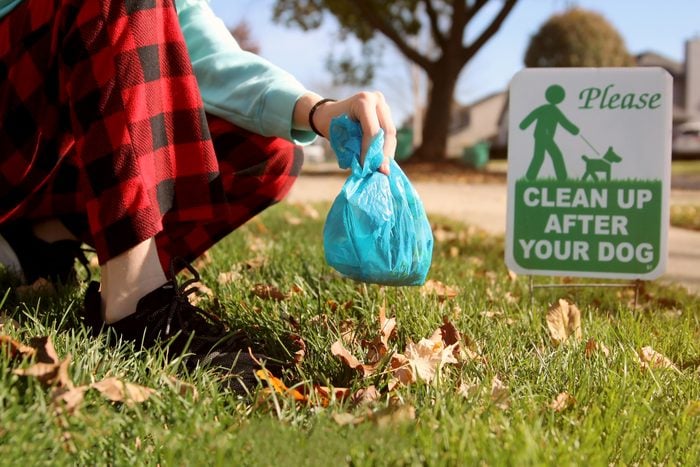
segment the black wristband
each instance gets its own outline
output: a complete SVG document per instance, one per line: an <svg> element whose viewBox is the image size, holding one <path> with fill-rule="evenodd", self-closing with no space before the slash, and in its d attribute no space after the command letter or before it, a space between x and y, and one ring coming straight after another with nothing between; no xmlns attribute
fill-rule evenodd
<svg viewBox="0 0 700 467"><path fill-rule="evenodd" d="M329 98L324 98L315 103L311 108L308 115L308 120L311 130L318 135L322 137L325 137L316 127L313 120L314 115L317 109L322 105L329 102L335 102L338 100Z"/></svg>

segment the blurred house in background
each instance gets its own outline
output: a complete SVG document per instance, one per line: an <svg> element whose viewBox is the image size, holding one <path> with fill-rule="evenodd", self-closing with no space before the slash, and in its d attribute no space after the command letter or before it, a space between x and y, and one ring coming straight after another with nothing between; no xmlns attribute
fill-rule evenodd
<svg viewBox="0 0 700 467"><path fill-rule="evenodd" d="M465 148L471 147L478 143L486 141L493 147L495 142L495 137L498 133L502 115L506 112L507 104L507 92L497 92L489 95L471 104L453 109L447 144L447 153L449 157L462 157Z"/></svg>
<svg viewBox="0 0 700 467"><path fill-rule="evenodd" d="M681 63L653 52L644 52L636 56L637 65L661 67L667 70L673 77L673 124L674 128L673 143L674 155L700 155L700 37L686 41L685 60ZM489 95L470 104L454 108L447 146L449 157L461 157L465 149L485 141L491 145L491 157L505 157L508 131L507 98L507 91Z"/></svg>

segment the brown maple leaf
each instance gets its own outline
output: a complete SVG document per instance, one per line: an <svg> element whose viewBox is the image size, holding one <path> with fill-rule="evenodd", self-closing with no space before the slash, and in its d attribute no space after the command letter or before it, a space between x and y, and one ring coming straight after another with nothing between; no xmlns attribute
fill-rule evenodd
<svg viewBox="0 0 700 467"><path fill-rule="evenodd" d="M650 368L655 369L671 369L675 371L680 372L677 366L669 359L649 346L646 346L641 348L638 354L641 366L644 369Z"/></svg>
<svg viewBox="0 0 700 467"><path fill-rule="evenodd" d="M298 390L294 388L288 388L283 381L276 377L266 369L261 369L256 371L257 377L262 381L268 384L268 389L263 393L268 395L272 393L280 394L289 397L298 402L308 402L308 398Z"/></svg>
<svg viewBox="0 0 700 467"><path fill-rule="evenodd" d="M561 412L573 406L577 402L575 398L565 391L557 395L553 401L549 404L549 408L556 412Z"/></svg>
<svg viewBox="0 0 700 467"><path fill-rule="evenodd" d="M461 354L461 346L462 338L461 334L454 325L454 324L450 322L446 315L443 319L443 325L439 328L441 332L441 337L443 341L446 346L453 346L453 353L456 359L460 358Z"/></svg>
<svg viewBox="0 0 700 467"><path fill-rule="evenodd" d="M87 386L69 387L54 388L51 394L51 399L58 413L64 413L72 414L77 411L77 410L84 400L84 393L91 387Z"/></svg>
<svg viewBox="0 0 700 467"><path fill-rule="evenodd" d="M447 299L456 297L458 293L457 289L446 285L439 281L430 279L420 288L422 295L436 295L441 302Z"/></svg>
<svg viewBox="0 0 700 467"><path fill-rule="evenodd" d="M197 388L192 384L183 381L171 375L161 375L160 381L182 397L191 396L193 400L197 401L199 397Z"/></svg>
<svg viewBox="0 0 700 467"><path fill-rule="evenodd" d="M73 384L68 374L67 369L72 358L69 353L64 360L60 360L49 336L31 338L30 343L34 350L35 363L27 368L13 370L13 373L22 376L27 376L36 377L43 385L72 388Z"/></svg>
<svg viewBox="0 0 700 467"><path fill-rule="evenodd" d="M239 271L234 270L230 271L224 272L219 273L218 278L217 276L217 281L220 285L224 285L237 282L241 280L243 276Z"/></svg>
<svg viewBox="0 0 700 467"><path fill-rule="evenodd" d="M453 344L449 346L445 346L441 338L437 339L432 338L430 339L422 339L417 343L409 342L406 347L404 354L410 363L416 377L429 383L434 380L442 367L447 363L458 363L453 354L454 348L457 344Z"/></svg>
<svg viewBox="0 0 700 467"><path fill-rule="evenodd" d="M45 296L56 296L56 290L53 283L44 278L40 278L31 284L27 285L22 285L15 288L15 292L18 297L22 299L28 298L34 295Z"/></svg>
<svg viewBox="0 0 700 467"><path fill-rule="evenodd" d="M192 285L195 289L195 293L191 294L189 300L192 305L197 306L205 301L215 300L215 296L213 290L199 281L192 283Z"/></svg>
<svg viewBox="0 0 700 467"><path fill-rule="evenodd" d="M385 306L380 306L378 319L379 323L379 329L377 335L371 341L365 340L362 341L363 348L367 350L366 360L371 364L376 364L389 352L389 339L395 334L396 318L387 318L386 315Z"/></svg>
<svg viewBox="0 0 700 467"><path fill-rule="evenodd" d="M364 377L374 374L377 368L377 364L364 364L354 356L351 352L346 349L340 340L332 344L331 349L331 354L341 359L346 366L359 372Z"/></svg>
<svg viewBox="0 0 700 467"><path fill-rule="evenodd" d="M274 286L267 284L255 284L252 289L252 293L256 296L263 299L270 300L283 301L290 297L289 295L282 292Z"/></svg>
<svg viewBox="0 0 700 467"><path fill-rule="evenodd" d="M5 350L11 359L18 357L33 357L37 350L33 347L25 345L20 342L15 340L9 336L5 335L0 335L0 350Z"/></svg>
<svg viewBox="0 0 700 467"><path fill-rule="evenodd" d="M4 313L0 313L0 331L2 331L6 329L17 329L19 328L19 324L13 319L8 316Z"/></svg>
<svg viewBox="0 0 700 467"><path fill-rule="evenodd" d="M498 377L499 376L494 376L492 381L491 392L491 399L494 404L501 409L506 410L510 407L509 391L507 387Z"/></svg>
<svg viewBox="0 0 700 467"><path fill-rule="evenodd" d="M127 382L115 377L109 377L98 382L90 384L90 387L96 390L107 399L114 402L122 402L131 407L137 403L144 402L157 392L154 389Z"/></svg>
<svg viewBox="0 0 700 467"><path fill-rule="evenodd" d="M582 337L581 318L579 309L573 304L563 299L559 299L557 304L551 307L547 314L546 320L552 342L557 346L566 342L570 339L580 341Z"/></svg>
<svg viewBox="0 0 700 467"><path fill-rule="evenodd" d="M411 405L403 405L391 404L387 407L376 411L369 416L369 420L373 422L378 428L384 428L414 421L416 416L415 413L415 408Z"/></svg>

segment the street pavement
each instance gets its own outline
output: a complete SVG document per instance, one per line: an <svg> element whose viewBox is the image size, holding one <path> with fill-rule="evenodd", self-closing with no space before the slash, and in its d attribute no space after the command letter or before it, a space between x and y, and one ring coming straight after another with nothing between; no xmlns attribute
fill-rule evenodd
<svg viewBox="0 0 700 467"><path fill-rule="evenodd" d="M507 188L505 183L471 183L460 181L430 181L417 179L412 182L420 196L428 213L442 215L475 226L495 235L504 235L506 227ZM700 293L700 232L671 227L668 236L669 254L666 272L660 280L680 284L693 293ZM339 192L345 179L343 175L330 173L325 174L302 172L287 198L287 202L309 202L332 201ZM671 190L671 203L700 205L700 190Z"/></svg>

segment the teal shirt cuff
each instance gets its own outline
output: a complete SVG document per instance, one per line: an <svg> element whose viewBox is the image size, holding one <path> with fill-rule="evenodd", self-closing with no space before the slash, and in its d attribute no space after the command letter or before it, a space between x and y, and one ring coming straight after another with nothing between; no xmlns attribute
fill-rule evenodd
<svg viewBox="0 0 700 467"><path fill-rule="evenodd" d="M205 0L176 0L179 20L199 87L206 111L222 118L240 127L265 136L277 136L302 144L310 143L317 136L310 131L292 129L294 107L297 101L307 90L290 74L259 56L242 50L223 23L213 12Z"/></svg>

